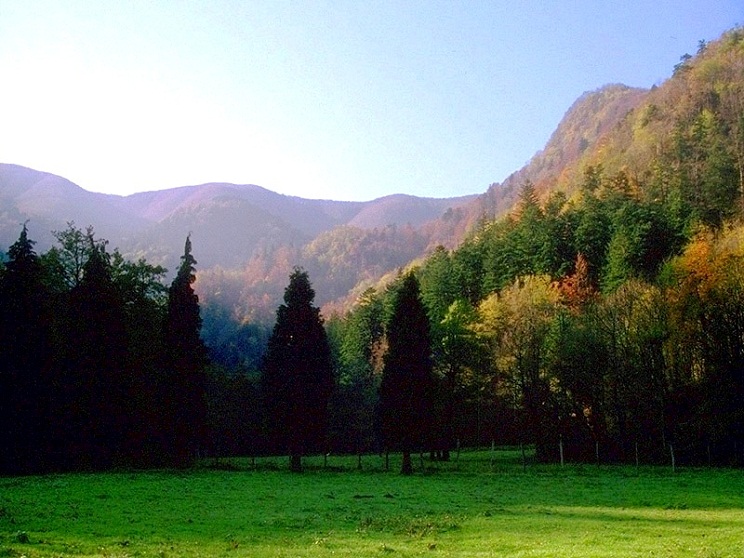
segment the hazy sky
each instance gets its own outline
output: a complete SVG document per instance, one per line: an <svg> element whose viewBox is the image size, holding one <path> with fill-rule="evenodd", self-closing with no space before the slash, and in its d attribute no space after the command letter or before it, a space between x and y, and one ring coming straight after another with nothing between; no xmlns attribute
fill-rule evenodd
<svg viewBox="0 0 744 558"><path fill-rule="evenodd" d="M438 1L434 0L156 1L0 0L0 160L62 175L89 190L121 194L214 181L257 184L282 193L314 198L368 199L399 192L439 198L480 192L519 168L543 146L567 109L582 92L615 82L647 88L668 78L681 55L696 52L699 39L712 40L737 24L744 24L744 0L644 0Z"/></svg>

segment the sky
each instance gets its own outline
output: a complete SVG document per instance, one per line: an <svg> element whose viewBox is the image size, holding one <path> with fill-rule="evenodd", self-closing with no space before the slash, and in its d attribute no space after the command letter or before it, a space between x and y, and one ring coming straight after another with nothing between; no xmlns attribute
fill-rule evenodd
<svg viewBox="0 0 744 558"><path fill-rule="evenodd" d="M481 192L523 166L545 144L568 108L582 93L612 82L647 88L665 81L684 53L694 54L700 40L710 41L744 21L744 0L538 0L370 0L157 0L0 0L0 162L17 164L63 176L90 191L123 194L217 181L259 185L279 193L317 199L368 200L395 193L444 198Z"/></svg>

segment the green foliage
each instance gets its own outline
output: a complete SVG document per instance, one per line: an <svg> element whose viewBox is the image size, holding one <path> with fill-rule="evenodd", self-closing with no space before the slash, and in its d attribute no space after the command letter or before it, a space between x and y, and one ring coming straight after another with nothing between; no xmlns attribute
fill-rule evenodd
<svg viewBox="0 0 744 558"><path fill-rule="evenodd" d="M385 349L383 301L370 289L362 295L353 313L343 322L336 320L331 324L338 324L338 328L328 327L329 337L333 338L337 347L338 385L331 402L332 447L337 451L359 454L370 451L376 446L375 417L383 353Z"/></svg>

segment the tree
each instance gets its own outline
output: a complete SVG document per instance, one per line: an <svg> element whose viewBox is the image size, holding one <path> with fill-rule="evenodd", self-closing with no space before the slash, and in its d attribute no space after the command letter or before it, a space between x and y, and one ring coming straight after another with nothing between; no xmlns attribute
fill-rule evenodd
<svg viewBox="0 0 744 558"><path fill-rule="evenodd" d="M47 302L47 290L43 281L43 271L24 224L18 240L8 250L9 259L0 277L0 472L31 473L41 469L48 442L48 425L52 418L45 413L50 392L51 339L50 318Z"/></svg>
<svg viewBox="0 0 744 558"><path fill-rule="evenodd" d="M127 367L127 348L124 306L120 293L112 278L109 257L105 249L105 242L96 242L89 232L89 256L83 267L80 281L70 290L65 345L66 349L66 375L57 379L65 394L61 425L63 432L61 439L65 443L58 448L72 460L68 465L98 469L111 467L122 455L122 449L131 421L128 412L130 389Z"/></svg>
<svg viewBox="0 0 744 558"><path fill-rule="evenodd" d="M535 444L538 459L547 461L551 456L550 448L555 447L556 431L556 416L551 383L546 375L546 363L547 357L546 340L558 308L559 292L548 276L528 276L519 278L510 286L484 300L479 307L482 334L490 340L495 366L503 376L507 388L513 397L515 408L520 405L526 421L525 430Z"/></svg>
<svg viewBox="0 0 744 558"><path fill-rule="evenodd" d="M438 333L436 356L438 368L443 375L443 382L438 391L441 396L439 412L442 427L440 444L442 461L449 461L450 451L456 438L456 420L463 410L461 404L464 385L463 376L468 372L470 376L470 383L482 383L475 378L477 371L483 369L487 356L487 346L474 330L473 325L477 319L477 312L468 301L459 298L451 304L446 314L437 327Z"/></svg>
<svg viewBox="0 0 744 558"><path fill-rule="evenodd" d="M197 262L191 253L192 247L190 236L186 237L184 252L177 274L168 291L168 300L164 331L164 348L166 360L165 372L160 390L165 409L164 442L167 456L174 460L174 464L183 466L197 453L203 442L206 420L206 403L205 399L207 352L200 335L201 323L199 300L192 287L195 280L195 266Z"/></svg>
<svg viewBox="0 0 744 558"><path fill-rule="evenodd" d="M444 318L450 305L461 296L462 286L458 283L451 256L444 247L439 245L427 259L418 274L422 299L427 308L428 314L433 323L438 323Z"/></svg>
<svg viewBox="0 0 744 558"><path fill-rule="evenodd" d="M157 465L162 459L162 449L158 443L162 402L157 395L158 380L161 376L163 360L163 327L168 298L168 287L161 281L166 269L151 265L143 259L133 262L126 260L116 249L111 256L111 270L112 278L119 292L124 308L127 350L127 374L129 378L128 413L131 419L124 450L130 463L140 466Z"/></svg>
<svg viewBox="0 0 744 558"><path fill-rule="evenodd" d="M57 284L57 290L72 289L80 283L83 277L84 267L90 256L92 248L90 240L94 235L93 226L88 226L85 231L76 227L71 220L67 225L67 229L60 231L54 231L53 234L59 243L59 247L52 247L47 253L42 256L47 267L52 270Z"/></svg>
<svg viewBox="0 0 744 558"><path fill-rule="evenodd" d="M315 295L307 273L296 267L289 278L289 283L284 294L284 302L277 310L276 319L262 367L262 387L269 428L273 435L275 448L288 451L290 458L290 469L294 472L302 472L302 456L308 451L318 449L324 437L327 423L328 402L334 385L333 367L330 348L319 309L313 305Z"/></svg>
<svg viewBox="0 0 744 558"><path fill-rule="evenodd" d="M384 355L384 335L383 302L373 289L368 289L361 296L354 309L345 320L336 320L337 328L329 328L329 337L335 329L338 349L338 388L334 396L333 413L333 434L337 441L335 448L349 452L358 452L360 467L362 453L371 451L375 440L375 421L374 412L377 402L382 353Z"/></svg>
<svg viewBox="0 0 744 558"><path fill-rule="evenodd" d="M412 475L411 452L416 448L423 449L432 421L433 368L431 356L431 343L428 316L420 298L418 281L413 273L404 276L393 305L393 312L387 328L388 349L384 357L383 375L380 390L380 416L384 441L388 449L397 449L403 452L401 474Z"/></svg>

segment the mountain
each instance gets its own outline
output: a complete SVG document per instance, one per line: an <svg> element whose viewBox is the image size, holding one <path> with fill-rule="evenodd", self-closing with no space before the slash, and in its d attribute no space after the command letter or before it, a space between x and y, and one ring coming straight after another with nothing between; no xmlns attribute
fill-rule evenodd
<svg viewBox="0 0 744 558"><path fill-rule="evenodd" d="M0 164L0 250L16 240L21 223L30 219L29 230L41 253L55 242L51 231L64 229L70 220L81 228L92 224L98 236L106 238L129 258L142 258L174 270L186 235L191 232L199 270L198 291L204 302L225 305L237 319L271 319L292 266L301 265L309 271L320 303L342 309L348 307L354 295L388 273L426 255L439 245L454 249L479 222L499 217L514 207L521 185L530 180L542 196L557 188L570 191L573 180L629 118L659 92L613 84L581 95L570 107L542 151L502 183L492 184L482 195L445 199L422 198L398 194L366 202L351 202L310 199L281 195L256 185L213 183L136 194L122 197L88 192L61 177L13 165Z"/></svg>
<svg viewBox="0 0 744 558"><path fill-rule="evenodd" d="M593 91L584 92L567 111L543 149L534 155L526 165L509 176L501 183L495 183L470 206L466 217L472 226L477 219L492 219L503 215L514 207L521 186L527 181L533 182L538 193L544 194L565 184L568 176L576 172L584 155L592 149L631 112L641 104L649 93L648 89L634 88L619 84L610 84Z"/></svg>
<svg viewBox="0 0 744 558"><path fill-rule="evenodd" d="M147 221L124 210L121 197L89 192L59 176L14 165L0 164L0 247L7 247L17 239L21 224L28 220L30 233L37 242L37 250L44 251L54 243L52 231L66 228L66 222L73 221L82 226L94 223L100 236L121 242L146 225Z"/></svg>
<svg viewBox="0 0 744 558"><path fill-rule="evenodd" d="M337 227L349 226L368 231L394 226L418 227L439 217L449 209L459 208L473 200L475 196L447 199L420 198L402 195L390 196L366 202L352 202L310 199L282 195L258 186L214 183L120 196L88 192L62 177L10 164L0 164L0 248L9 246L16 240L22 223L28 220L30 234L37 242L37 250L43 252L55 243L52 231L65 229L70 221L80 227L93 226L98 236L107 239L127 256L134 258L145 257L148 261L174 269L186 235L192 233L201 271L214 267L239 268L258 255L265 258L282 247L301 247Z"/></svg>

